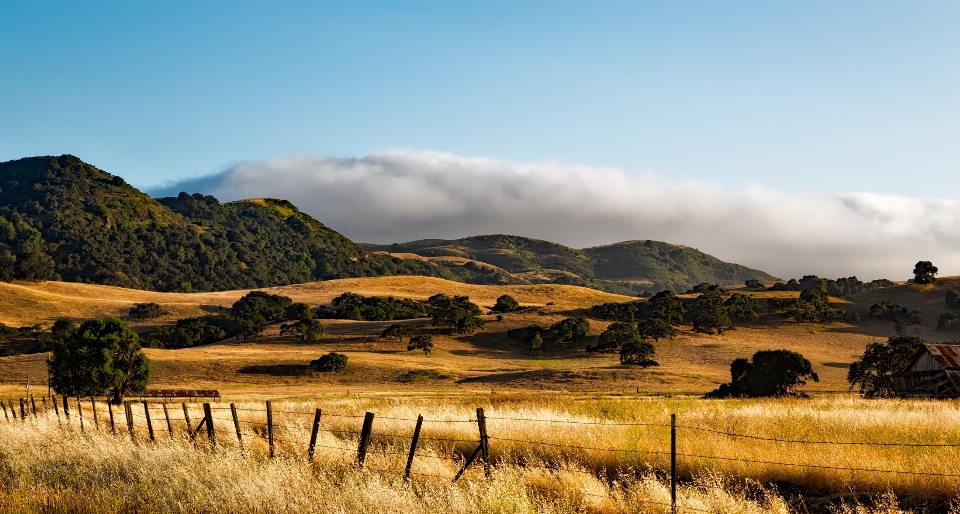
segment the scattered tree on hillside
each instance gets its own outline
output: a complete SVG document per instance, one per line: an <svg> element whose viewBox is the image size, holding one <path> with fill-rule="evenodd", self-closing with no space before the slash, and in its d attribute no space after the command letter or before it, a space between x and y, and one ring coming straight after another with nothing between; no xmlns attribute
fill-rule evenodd
<svg viewBox="0 0 960 514"><path fill-rule="evenodd" d="M606 330L601 334L596 345L591 347L587 346L587 351L610 352L615 352L625 345L631 343L638 343L642 341L637 327L633 323L615 322L610 324Z"/></svg>
<svg viewBox="0 0 960 514"><path fill-rule="evenodd" d="M861 395L868 398L892 396L893 392L890 387L889 378L891 374L902 371L911 358L927 341L915 336L898 336L889 338L885 343L873 342L867 346L862 357L850 365L847 378L851 390L857 386Z"/></svg>
<svg viewBox="0 0 960 514"><path fill-rule="evenodd" d="M945 301L948 307L955 309L960 309L960 290L951 290L946 293Z"/></svg>
<svg viewBox="0 0 960 514"><path fill-rule="evenodd" d="M597 318L605 320L633 323L637 314L641 304L638 302L612 302L592 306L590 310L591 315Z"/></svg>
<svg viewBox="0 0 960 514"><path fill-rule="evenodd" d="M740 358L733 361L731 365L731 382L726 384L707 394L706 398L785 396L807 397L796 388L806 384L808 380L819 381L818 375L813 371L811 363L799 353L787 350L765 350L756 352L750 361Z"/></svg>
<svg viewBox="0 0 960 514"><path fill-rule="evenodd" d="M334 352L332 352L322 356L319 358L310 362L310 368L318 372L329 372L338 373L342 371L346 368L348 358L346 355Z"/></svg>
<svg viewBox="0 0 960 514"><path fill-rule="evenodd" d="M231 309L231 313L238 318L251 318L260 317L267 322L277 322L287 320L286 312L293 302L289 297L279 295L275 295L261 291L252 291L234 303Z"/></svg>
<svg viewBox="0 0 960 514"><path fill-rule="evenodd" d="M919 284L935 284L937 272L940 270L929 261L918 261L913 271L915 277L914 279L914 283Z"/></svg>
<svg viewBox="0 0 960 514"><path fill-rule="evenodd" d="M626 364L635 365L643 367L655 366L659 366L659 363L653 359L655 352L654 344L644 341L639 342L631 342L623 345L620 350L620 360L621 364Z"/></svg>
<svg viewBox="0 0 960 514"><path fill-rule="evenodd" d="M293 303L285 309L285 320L293 320L314 319L315 317L314 313L308 304L300 302Z"/></svg>
<svg viewBox="0 0 960 514"><path fill-rule="evenodd" d="M899 324L904 323L908 321L917 324L922 323L918 311L908 311L905 307L887 300L884 300L876 304L870 306L869 316L876 319L892 321Z"/></svg>
<svg viewBox="0 0 960 514"><path fill-rule="evenodd" d="M397 338L400 344L403 344L403 339L406 337L410 337L418 333L417 327L409 324L392 324L381 333L380 338Z"/></svg>
<svg viewBox="0 0 960 514"><path fill-rule="evenodd" d="M149 363L141 348L138 336L131 329L127 323L118 318L85 320L75 331L63 335L54 341L52 354L48 362L51 387L59 394L70 396L101 396L105 390L112 388L113 404L120 404L124 396L144 391L149 377Z"/></svg>
<svg viewBox="0 0 960 514"><path fill-rule="evenodd" d="M764 285L759 280L755 279L749 279L745 281L745 287L749 289L760 289L764 288Z"/></svg>
<svg viewBox="0 0 960 514"><path fill-rule="evenodd" d="M153 319L161 317L167 313L164 310L161 305L153 302L147 303L135 303L129 312L129 317L139 320Z"/></svg>
<svg viewBox="0 0 960 514"><path fill-rule="evenodd" d="M694 330L698 332L711 334L715 332L719 335L722 335L724 331L735 328L734 327L723 304L723 300L719 290L712 290L699 296L694 303L694 309L695 315L693 325Z"/></svg>
<svg viewBox="0 0 960 514"><path fill-rule="evenodd" d="M730 315L742 322L755 321L758 317L756 312L759 308L759 301L751 295L747 295L739 293L734 293L723 303Z"/></svg>
<svg viewBox="0 0 960 514"><path fill-rule="evenodd" d="M448 328L462 334L470 334L484 326L484 322L480 316L484 313L479 306L471 302L467 296L455 296L451 298L444 295L437 295L430 298L430 304L434 307L432 325Z"/></svg>
<svg viewBox="0 0 960 514"><path fill-rule="evenodd" d="M649 301L649 306L652 318L658 318L663 320L673 326L678 326L683 322L686 309L683 303L673 290L664 290L653 296Z"/></svg>
<svg viewBox="0 0 960 514"><path fill-rule="evenodd" d="M38 323L36 324L20 327L18 331L21 336L29 337L34 340L35 343L41 343L43 339L44 331L43 326Z"/></svg>
<svg viewBox="0 0 960 514"><path fill-rule="evenodd" d="M542 349L544 342L542 336L538 333L533 335L528 342L524 351L527 354L533 356L541 355L543 353Z"/></svg>
<svg viewBox="0 0 960 514"><path fill-rule="evenodd" d="M407 351L422 350L425 356L431 352L433 347L432 336L428 334L420 334L412 337L411 338L408 343Z"/></svg>
<svg viewBox="0 0 960 514"><path fill-rule="evenodd" d="M519 302L509 295L503 295L497 298L495 306L491 310L491 312L498 313L502 313L514 311L520 308Z"/></svg>
<svg viewBox="0 0 960 514"><path fill-rule="evenodd" d="M318 320L311 318L303 318L288 324L281 324L280 331L280 335L293 335L297 337L303 342L317 340L323 335L325 328Z"/></svg>
<svg viewBox="0 0 960 514"><path fill-rule="evenodd" d="M426 307L420 302L407 298L397 299L393 297L367 297L354 293L347 292L333 299L331 307L323 306L317 309L317 316L322 318L347 319L362 321L388 321L421 318L427 315Z"/></svg>
<svg viewBox="0 0 960 514"><path fill-rule="evenodd" d="M946 312L948 313L943 313L939 316L938 323L936 327L937 330L947 331L951 331L955 332L960 331L960 313L954 312Z"/></svg>
<svg viewBox="0 0 960 514"><path fill-rule="evenodd" d="M62 319L55 321L53 325L50 330L52 336L55 338L67 335L74 331L77 327L75 323L70 320L66 319Z"/></svg>
<svg viewBox="0 0 960 514"><path fill-rule="evenodd" d="M548 333L555 344L571 344L578 345L583 343L586 339L590 326L588 321L582 317L575 317L562 320L554 324L549 328Z"/></svg>
<svg viewBox="0 0 960 514"><path fill-rule="evenodd" d="M662 318L656 317L652 317L647 320L640 322L637 328L642 339L651 338L658 342L661 339L671 339L676 336L677 332L675 328Z"/></svg>

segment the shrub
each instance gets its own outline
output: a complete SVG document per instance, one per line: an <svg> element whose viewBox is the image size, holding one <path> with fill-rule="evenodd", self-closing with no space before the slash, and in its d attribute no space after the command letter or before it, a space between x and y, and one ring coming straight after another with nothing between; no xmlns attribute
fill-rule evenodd
<svg viewBox="0 0 960 514"><path fill-rule="evenodd" d="M951 290L946 293L945 301L948 306L955 309L960 309L960 290Z"/></svg>
<svg viewBox="0 0 960 514"><path fill-rule="evenodd" d="M159 304L152 302L148 303L137 303L129 310L129 317L140 320L152 319L161 317L167 313Z"/></svg>
<svg viewBox="0 0 960 514"><path fill-rule="evenodd" d="M346 355L334 352L326 354L315 360L311 361L310 368L318 372L330 372L337 373L343 371L346 366L348 358Z"/></svg>
<svg viewBox="0 0 960 514"><path fill-rule="evenodd" d="M509 295L503 295L497 298L495 306L490 311L497 313L502 313L514 311L520 308L519 302Z"/></svg>

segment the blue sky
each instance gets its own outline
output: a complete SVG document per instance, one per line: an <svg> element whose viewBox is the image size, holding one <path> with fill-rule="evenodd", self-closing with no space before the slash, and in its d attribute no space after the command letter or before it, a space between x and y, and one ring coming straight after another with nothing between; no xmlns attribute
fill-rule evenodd
<svg viewBox="0 0 960 514"><path fill-rule="evenodd" d="M652 170L674 179L692 178L737 190L752 184L796 192L864 192L957 199L960 181L960 1L904 1L582 1L192 2L0 0L0 160L34 155L72 153L141 187L222 171L238 163L295 154L357 157L393 149L427 150L521 162L554 162L618 167L630 175Z"/></svg>

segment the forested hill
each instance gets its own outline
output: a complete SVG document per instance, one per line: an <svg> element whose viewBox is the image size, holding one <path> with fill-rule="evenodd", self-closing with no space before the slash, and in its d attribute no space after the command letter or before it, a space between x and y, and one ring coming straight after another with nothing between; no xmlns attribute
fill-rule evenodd
<svg viewBox="0 0 960 514"><path fill-rule="evenodd" d="M156 200L125 183L122 178L108 174L69 155L57 157L35 157L0 163L0 279L80 281L159 291L203 291L266 287L325 279L400 274L418 274L472 282L512 283L518 280L501 271L473 269L415 259L400 259L370 252L298 210L287 201L270 199L223 203L210 196L182 194L178 197Z"/></svg>
<svg viewBox="0 0 960 514"><path fill-rule="evenodd" d="M615 292L672 289L684 291L700 283L728 285L741 284L752 278L764 282L773 281L777 279L762 271L726 262L692 248L650 240L626 242L584 249L575 249L551 242L517 236L501 235L486 235L453 240L425 240L389 245L363 245L372 250L415 254L428 257L455 256L485 262L499 267L529 281L585 285Z"/></svg>

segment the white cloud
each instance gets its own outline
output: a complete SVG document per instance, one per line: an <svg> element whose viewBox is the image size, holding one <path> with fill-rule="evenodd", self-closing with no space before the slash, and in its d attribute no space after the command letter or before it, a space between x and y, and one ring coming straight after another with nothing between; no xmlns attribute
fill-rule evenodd
<svg viewBox="0 0 960 514"><path fill-rule="evenodd" d="M243 163L216 175L169 185L151 192L158 196L184 191L211 194L224 201L253 197L282 197L355 241L382 243L402 242L424 238L455 238L479 234L504 233L534 237L582 247L635 239L654 239L694 247L728 261L758 268L785 278L811 273L831 277L856 275L863 279L883 277L905 279L917 260L932 260L944 274L960 274L960 204L951 200L930 200L870 194L793 194L756 186L735 192L716 185L690 180L673 181L653 172L635 176L618 169L543 162L524 164L486 158L467 158L440 152L391 151L355 159L340 159L319 155L300 155Z"/></svg>

